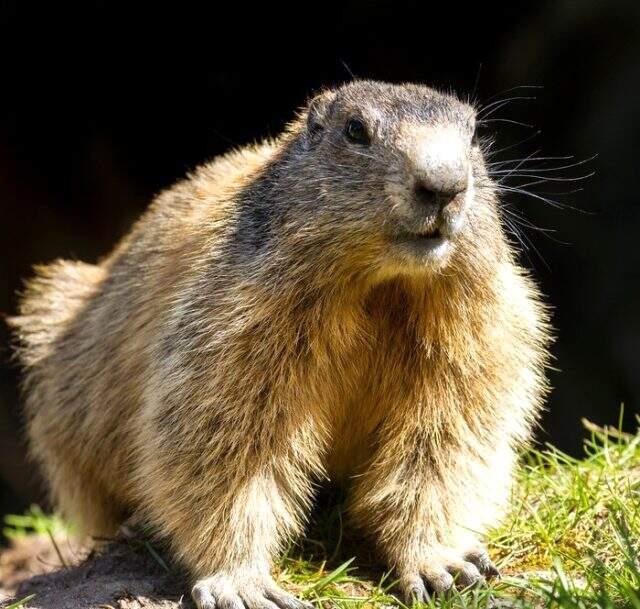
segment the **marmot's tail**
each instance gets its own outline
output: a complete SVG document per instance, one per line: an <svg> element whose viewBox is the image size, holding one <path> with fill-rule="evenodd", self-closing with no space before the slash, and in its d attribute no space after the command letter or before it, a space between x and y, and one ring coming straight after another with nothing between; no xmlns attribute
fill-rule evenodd
<svg viewBox="0 0 640 609"><path fill-rule="evenodd" d="M18 315L7 319L8 324L14 331L16 353L24 367L30 368L35 366L54 352L56 341L63 336L69 321L80 311L87 300L99 288L106 271L100 266L71 261L59 260L50 264L35 267L36 275L26 283L25 289L20 299Z"/></svg>

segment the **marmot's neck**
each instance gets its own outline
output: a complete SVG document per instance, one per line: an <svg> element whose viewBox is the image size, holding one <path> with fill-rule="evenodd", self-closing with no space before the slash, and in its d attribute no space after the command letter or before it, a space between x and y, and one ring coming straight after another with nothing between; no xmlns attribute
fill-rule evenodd
<svg viewBox="0 0 640 609"><path fill-rule="evenodd" d="M306 343L314 345L329 358L339 353L357 352L361 348L385 349L392 343L394 349L414 349L417 344L429 353L463 364L467 360L476 359L477 351L482 349L487 329L501 316L498 268L494 268L491 274L471 282L465 277L444 274L423 279L398 277L367 288L343 285L322 293L300 293L298 297L291 293L287 306L280 308L281 319Z"/></svg>

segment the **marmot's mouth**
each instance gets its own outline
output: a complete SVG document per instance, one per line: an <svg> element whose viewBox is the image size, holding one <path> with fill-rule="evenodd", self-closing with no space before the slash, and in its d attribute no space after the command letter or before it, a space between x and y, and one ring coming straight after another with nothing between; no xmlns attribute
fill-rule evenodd
<svg viewBox="0 0 640 609"><path fill-rule="evenodd" d="M450 241L447 235L438 227L435 226L429 230L411 231L406 229L398 234L395 240L397 247L400 247L404 255L409 255L423 261L427 258L438 257L448 251Z"/></svg>
<svg viewBox="0 0 640 609"><path fill-rule="evenodd" d="M439 227L436 227L435 229L426 232L416 233L415 237L419 239L439 239L443 237Z"/></svg>
<svg viewBox="0 0 640 609"><path fill-rule="evenodd" d="M441 240L445 238L439 227L435 227L429 230L419 231L403 231L399 237L403 240L428 241Z"/></svg>

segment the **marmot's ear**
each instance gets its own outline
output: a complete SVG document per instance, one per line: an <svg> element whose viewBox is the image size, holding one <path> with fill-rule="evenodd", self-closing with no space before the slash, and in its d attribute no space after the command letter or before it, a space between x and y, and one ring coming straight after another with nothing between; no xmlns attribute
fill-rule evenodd
<svg viewBox="0 0 640 609"><path fill-rule="evenodd" d="M307 133L311 142L317 141L320 137L326 126L328 117L333 103L336 97L336 92L328 90L318 94L310 100L308 104L307 117Z"/></svg>

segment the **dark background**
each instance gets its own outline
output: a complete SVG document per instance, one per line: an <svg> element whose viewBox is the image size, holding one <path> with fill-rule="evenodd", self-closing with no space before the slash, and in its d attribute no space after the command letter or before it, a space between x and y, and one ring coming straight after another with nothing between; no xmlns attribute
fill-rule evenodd
<svg viewBox="0 0 640 609"><path fill-rule="evenodd" d="M0 4L0 313L14 312L21 279L29 275L31 264L68 256L93 261L106 253L156 194L199 163L229 148L278 132L312 91L350 79L350 75L395 81L417 81L476 95L479 103L495 100L491 96L536 95L536 100L512 102L491 117L528 122L543 131L536 137L502 154L503 159L536 153L595 160L557 173L564 178L597 172L582 184L583 192L553 197L582 211L559 209L531 197L509 197L510 203L534 225L557 231L549 236L529 228L524 231L533 244L522 260L532 268L554 308L559 339L554 349L558 371L551 374L554 389L539 437L576 453L582 440L581 416L602 423L617 423L620 404L625 403L625 425L632 429L640 398L640 184L640 4L637 0L480 3L442 2L368 2L352 0L340 3L318 2L262 7L237 2L234 6L172 4L118 8L115 4L94 2L46 8L26 1ZM9 362L6 328L0 327L0 512L21 509L41 489L33 467L25 463L16 370ZM486 126L497 132L499 147L516 143L536 131L497 121ZM572 183L558 183L541 191L571 191ZM545 88L507 90L527 84Z"/></svg>

